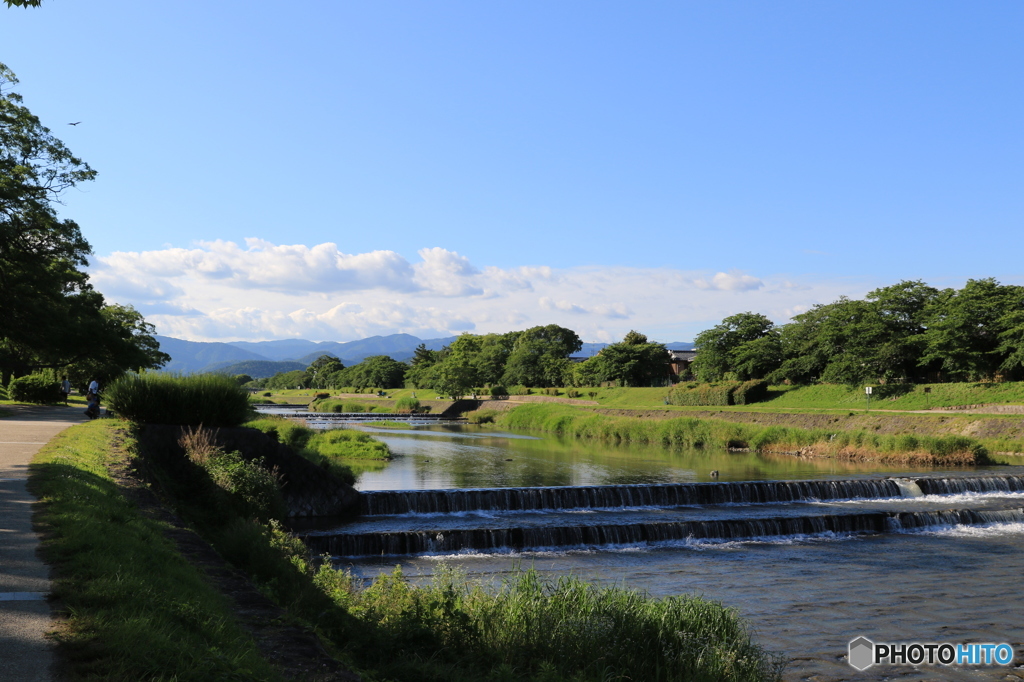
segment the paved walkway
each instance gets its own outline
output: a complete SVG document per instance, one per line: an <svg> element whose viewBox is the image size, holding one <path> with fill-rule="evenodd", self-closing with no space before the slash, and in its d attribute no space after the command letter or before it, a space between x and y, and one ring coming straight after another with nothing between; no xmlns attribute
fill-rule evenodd
<svg viewBox="0 0 1024 682"><path fill-rule="evenodd" d="M39 538L31 528L32 503L36 500L26 489L29 462L41 446L67 427L86 420L81 407L40 407L4 406L16 412L12 417L0 418L0 680L17 680L21 682L47 682L51 680L52 648L43 635L53 628L50 604L45 599L50 590L49 569L38 557Z"/></svg>

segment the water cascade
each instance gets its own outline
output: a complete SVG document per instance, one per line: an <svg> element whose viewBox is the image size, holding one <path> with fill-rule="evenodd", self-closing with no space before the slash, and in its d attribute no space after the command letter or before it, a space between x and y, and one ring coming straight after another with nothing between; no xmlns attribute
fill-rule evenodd
<svg viewBox="0 0 1024 682"><path fill-rule="evenodd" d="M892 479L900 489L900 494L904 497L910 498L923 496L924 494L917 482L913 479L905 478L895 478L897 479Z"/></svg>
<svg viewBox="0 0 1024 682"><path fill-rule="evenodd" d="M692 539L722 541L840 533L889 532L935 526L971 525L1024 521L1024 509L994 511L952 510L926 512L880 512L743 519L726 519L634 524L456 529L371 533L341 533L309 535L302 538L313 552L347 557L433 553L449 553L467 550L483 551L597 547L611 545L646 545Z"/></svg>
<svg viewBox="0 0 1024 682"><path fill-rule="evenodd" d="M600 486L376 491L364 492L361 496L361 515L425 514L476 511L514 511L657 507L738 503L742 504L857 499L876 499L971 492L1024 492L1024 476L973 476L953 478L901 478L834 480L807 480Z"/></svg>

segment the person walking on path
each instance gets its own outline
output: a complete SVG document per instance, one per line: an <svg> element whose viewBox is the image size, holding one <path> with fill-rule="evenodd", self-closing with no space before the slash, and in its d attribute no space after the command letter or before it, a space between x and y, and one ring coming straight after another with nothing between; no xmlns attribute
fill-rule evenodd
<svg viewBox="0 0 1024 682"><path fill-rule="evenodd" d="M43 445L63 430L84 420L78 410L66 407L10 406L3 408L14 413L0 420L0 680L17 680L21 682L52 682L53 646L44 635L53 629L53 617L46 597L50 590L49 568L38 557L39 538L32 526L32 505L37 501L26 488L29 462Z"/></svg>
<svg viewBox="0 0 1024 682"><path fill-rule="evenodd" d="M68 402L69 395L71 391L71 384L66 375L62 378L61 387L61 392L63 396L66 407L69 403Z"/></svg>

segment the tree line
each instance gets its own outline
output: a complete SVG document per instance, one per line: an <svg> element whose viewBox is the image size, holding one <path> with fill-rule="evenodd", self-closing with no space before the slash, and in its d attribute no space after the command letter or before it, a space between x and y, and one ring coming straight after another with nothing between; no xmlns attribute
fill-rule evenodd
<svg viewBox="0 0 1024 682"><path fill-rule="evenodd" d="M697 354L691 368L699 381L766 379L773 383L807 384L816 382L855 385L877 382L902 383L946 381L1019 380L1024 378L1024 286L1004 285L993 278L969 280L962 289L938 289L916 279L873 290L862 300L843 297L832 303L816 305L780 327L763 315L747 312L725 318L721 323L696 335Z"/></svg>
<svg viewBox="0 0 1024 682"><path fill-rule="evenodd" d="M19 82L11 70L0 63L0 321L0 383L6 387L10 379L32 373L67 374L74 385L83 386L93 378L105 382L127 370L156 369L170 360L153 337L155 330L133 307L107 303L102 295L92 287L84 270L92 250L75 221L59 218L56 208L64 192L80 183L93 180L97 172L70 151L22 102L22 98L11 89Z"/></svg>
<svg viewBox="0 0 1024 682"><path fill-rule="evenodd" d="M370 387L387 389L407 386L435 390L444 395L458 396L481 391L486 387L522 386L532 388L597 386L604 382L613 381L626 386L664 385L668 378L669 355L663 344L649 342L645 335L631 330L621 342L608 345L596 356L578 362L570 358L582 348L582 341L573 330L551 324L503 334L464 334L440 350L430 350L420 343L409 363L402 363L384 355L370 357L351 367L345 367L337 358L326 355L320 357L305 370L282 373L263 381L245 385L255 388L302 388L327 389L353 387L361 390Z"/></svg>

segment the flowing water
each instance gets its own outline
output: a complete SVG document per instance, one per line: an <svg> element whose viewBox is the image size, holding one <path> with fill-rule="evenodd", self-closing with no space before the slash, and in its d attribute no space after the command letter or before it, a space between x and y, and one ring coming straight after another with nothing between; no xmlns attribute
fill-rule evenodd
<svg viewBox="0 0 1024 682"><path fill-rule="evenodd" d="M364 493L360 518L344 523L319 521L296 528L314 551L330 553L366 581L400 563L407 574L427 581L441 563L454 565L471 577L495 583L516 566L531 566L552 577L571 572L598 583L623 585L659 596L694 592L736 608L754 629L758 643L787 657L786 679L1024 679L1024 618L1015 600L1024 572L1024 465L939 470L720 451L683 451L657 447L616 446L500 432L472 427L433 426L404 431L365 428L388 443L396 457L392 462L361 474L357 486ZM1010 667L875 666L859 673L845 662L848 641L862 635L876 642L1009 642L1016 654Z"/></svg>

